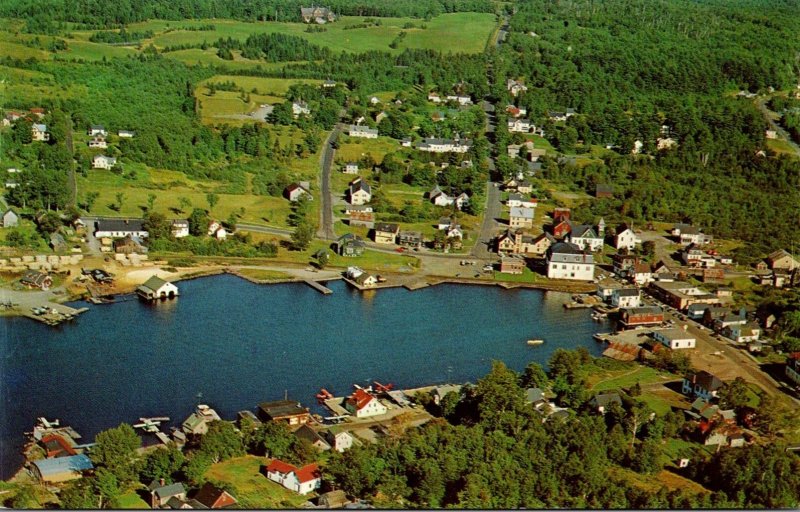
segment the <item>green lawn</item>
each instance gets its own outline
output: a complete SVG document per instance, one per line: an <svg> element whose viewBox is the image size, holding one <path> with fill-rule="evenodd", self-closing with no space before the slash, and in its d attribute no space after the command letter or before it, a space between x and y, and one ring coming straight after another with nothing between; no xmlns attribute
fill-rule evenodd
<svg viewBox="0 0 800 512"><path fill-rule="evenodd" d="M630 368L619 370L604 370L590 376L588 380L591 389L595 391L603 391L615 389L626 389L632 386L638 382L641 385L664 381L675 376L667 376L660 372L652 368L633 363Z"/></svg>
<svg viewBox="0 0 800 512"><path fill-rule="evenodd" d="M140 510L145 509L149 509L150 505L139 496L136 491L131 490L123 494L117 499L116 506L122 509L136 509Z"/></svg>
<svg viewBox="0 0 800 512"><path fill-rule="evenodd" d="M261 466L267 464L268 460L264 458L249 455L242 457L235 458L213 465L205 474L206 479L231 484L234 490L233 494L238 501L238 507L245 509L297 508L314 495L301 496L286 489L280 485L267 479L260 471Z"/></svg>
<svg viewBox="0 0 800 512"><path fill-rule="evenodd" d="M386 154L399 151L401 148L399 142L388 137L379 137L375 139L357 138L344 135L340 139L340 147L336 150L335 157L336 163L342 165L352 161L357 161L368 154L371 155L377 164L382 163Z"/></svg>
<svg viewBox="0 0 800 512"><path fill-rule="evenodd" d="M272 280L277 281L287 279L292 276L286 272L255 268L243 268L238 270L238 273L257 280L264 281Z"/></svg>
<svg viewBox="0 0 800 512"><path fill-rule="evenodd" d="M525 267L522 274L514 274L502 273L498 271L494 271L494 280L500 282L509 282L514 283L519 282L526 283L540 282L547 281L547 278L540 275L532 271L527 267Z"/></svg>

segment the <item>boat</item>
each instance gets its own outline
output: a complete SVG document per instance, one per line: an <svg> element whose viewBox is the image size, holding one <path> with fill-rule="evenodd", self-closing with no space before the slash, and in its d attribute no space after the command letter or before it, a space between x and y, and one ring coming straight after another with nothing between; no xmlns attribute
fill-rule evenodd
<svg viewBox="0 0 800 512"><path fill-rule="evenodd" d="M527 339L527 344L532 346L535 345L540 345L544 343L544 340L542 339L529 339L528 341Z"/></svg>

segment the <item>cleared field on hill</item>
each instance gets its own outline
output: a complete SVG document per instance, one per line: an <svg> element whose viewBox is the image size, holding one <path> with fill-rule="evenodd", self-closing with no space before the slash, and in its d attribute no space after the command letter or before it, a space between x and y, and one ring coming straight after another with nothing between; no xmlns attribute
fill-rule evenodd
<svg viewBox="0 0 800 512"><path fill-rule="evenodd" d="M170 21L156 20L130 25L129 31L152 31L157 35L150 41L158 48L191 44L201 44L205 41L211 45L220 38L246 39L250 34L267 33L279 33L299 36L311 42L338 52L361 52L376 50L398 53L407 48L434 49L446 52L478 53L482 51L495 25L495 15L484 13L453 13L439 16L429 21L410 18L376 18L382 25L363 28L345 29L346 27L364 23L364 17L343 17L338 21L325 26L325 32L306 32L308 25L301 23L258 22L254 23L225 20ZM212 23L216 29L212 31L181 30L181 27L195 27ZM404 30L407 34L397 49L390 49L389 44ZM413 24L415 28L402 28L408 24Z"/></svg>

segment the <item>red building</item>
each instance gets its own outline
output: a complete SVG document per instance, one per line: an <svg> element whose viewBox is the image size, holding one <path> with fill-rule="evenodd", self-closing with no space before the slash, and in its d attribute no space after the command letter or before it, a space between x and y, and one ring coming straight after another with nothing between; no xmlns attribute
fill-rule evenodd
<svg viewBox="0 0 800 512"><path fill-rule="evenodd" d="M562 221L554 223L552 227L552 234L555 238L559 239L563 238L571 232L571 227L567 219Z"/></svg>
<svg viewBox="0 0 800 512"><path fill-rule="evenodd" d="M571 210L568 208L555 208L552 213L553 223L555 224L561 221L567 221L571 220Z"/></svg>
<svg viewBox="0 0 800 512"><path fill-rule="evenodd" d="M649 326L660 325L664 320L664 314L660 307L654 306L646 306L648 307L626 308L621 310L619 321L622 327L626 329L641 326Z"/></svg>

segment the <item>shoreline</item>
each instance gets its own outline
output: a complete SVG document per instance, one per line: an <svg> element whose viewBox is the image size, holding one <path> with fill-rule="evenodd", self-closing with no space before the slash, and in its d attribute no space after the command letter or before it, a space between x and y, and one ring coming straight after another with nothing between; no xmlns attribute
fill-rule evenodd
<svg viewBox="0 0 800 512"><path fill-rule="evenodd" d="M308 271L306 266L302 268L278 264L273 267L232 265L212 265L205 267L180 267L176 269L175 276L165 276L165 280L172 282L186 281L224 274L230 274L257 285L296 283L302 283L310 280L322 283L343 279L343 269L334 266L329 270L320 270ZM546 283L503 281L464 277L447 276L432 274L410 276L404 273L384 273L391 281L373 287L357 289L364 291L369 291L402 287L409 291L413 291L443 284L455 284L479 286L496 286L506 290L521 289L535 289L545 291L568 293L592 293L595 289L594 282L582 282L570 281ZM86 301L88 292L69 292L69 286L65 286L61 294L52 293L48 301L57 304L72 302ZM126 274L107 295L127 295L135 292L138 284L128 282ZM286 277L261 279L246 274L246 269L263 270L271 270L287 273ZM0 313L0 317L25 317L24 311L17 309L2 309ZM313 275L303 277L305 273ZM153 275L159 273L154 269Z"/></svg>

